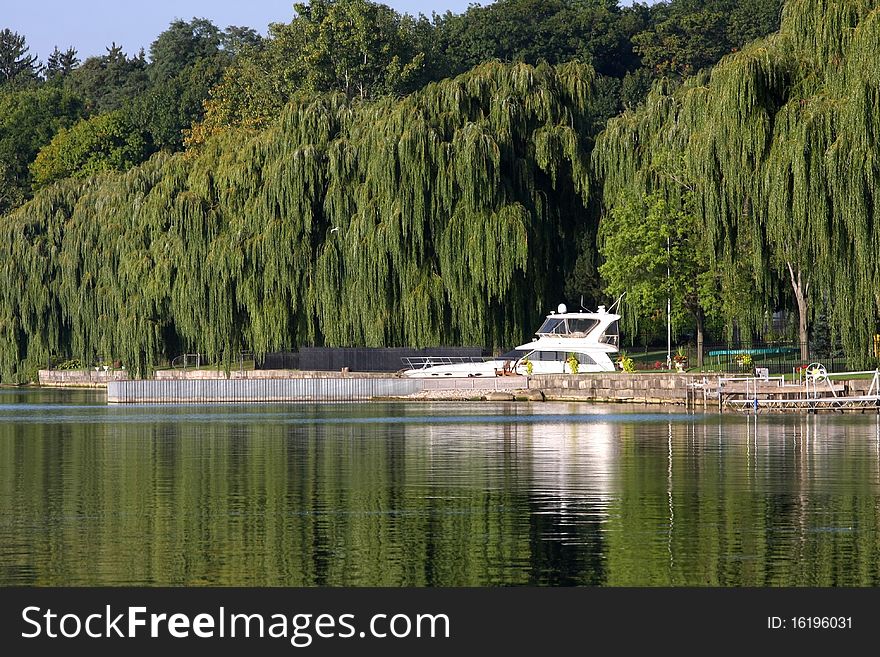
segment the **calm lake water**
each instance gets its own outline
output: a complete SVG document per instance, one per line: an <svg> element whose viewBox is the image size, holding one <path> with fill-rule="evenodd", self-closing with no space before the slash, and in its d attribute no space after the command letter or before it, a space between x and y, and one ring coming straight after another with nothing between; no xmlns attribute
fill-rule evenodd
<svg viewBox="0 0 880 657"><path fill-rule="evenodd" d="M569 404L412 403L162 406L107 406L102 392L0 390L0 585L387 585L391 586L562 585L880 586L880 418L875 414L840 416L744 416L686 413L654 407Z"/></svg>

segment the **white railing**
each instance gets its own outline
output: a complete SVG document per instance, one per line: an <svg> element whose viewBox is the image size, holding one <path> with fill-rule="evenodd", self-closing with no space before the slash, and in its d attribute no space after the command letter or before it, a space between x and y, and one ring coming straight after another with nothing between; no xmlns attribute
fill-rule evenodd
<svg viewBox="0 0 880 657"><path fill-rule="evenodd" d="M401 359L408 369L414 370L419 369L425 369L436 366L486 362L487 358L477 357L473 357L426 356L424 357L402 357Z"/></svg>

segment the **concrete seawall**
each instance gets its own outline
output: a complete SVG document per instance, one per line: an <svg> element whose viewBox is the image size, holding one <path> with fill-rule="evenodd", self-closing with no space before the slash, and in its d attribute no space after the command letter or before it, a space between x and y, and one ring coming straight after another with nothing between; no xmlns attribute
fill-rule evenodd
<svg viewBox="0 0 880 657"><path fill-rule="evenodd" d="M224 402L251 403L305 401L350 401L367 400L378 397L403 396L417 392L422 388L417 381L403 379L349 378L308 378L290 379L235 380L231 379L143 381L127 381L113 382L108 385L108 403L209 403Z"/></svg>
<svg viewBox="0 0 880 657"><path fill-rule="evenodd" d="M251 378L204 376L202 372L189 372L190 376L139 381L114 381L108 385L108 401L112 403L163 403L327 401L352 401L417 395L421 399L477 398L489 392L540 391L550 400L567 400L666 403L685 403L688 392L687 384L704 377L675 374L626 374L548 375L477 378L410 379L387 376L364 376L352 374L273 371L274 376Z"/></svg>
<svg viewBox="0 0 880 657"><path fill-rule="evenodd" d="M473 378L408 379L385 375L344 374L332 372L267 371L260 371L266 376L220 378L203 376L201 372L190 372L188 377L135 381L108 381L108 401L112 403L201 403L224 402L250 403L304 401L354 401L381 398L406 398L428 400L478 399L492 392L518 393L526 391L549 400L640 403L653 404L687 404L690 395L691 404L702 405L703 399L699 391L695 399L688 384L715 379L717 375L668 373L549 375ZM842 380L850 394L865 394L871 382L867 380ZM707 402L707 407L716 407L717 399Z"/></svg>
<svg viewBox="0 0 880 657"><path fill-rule="evenodd" d="M576 400L684 404L688 395L688 384L703 380L704 374L642 373L635 374L619 373L606 374L561 375L533 375L529 381L529 388L541 390L548 400Z"/></svg>
<svg viewBox="0 0 880 657"><path fill-rule="evenodd" d="M205 403L226 402L249 403L305 401L352 401L406 397L425 391L439 396L448 391L465 392L467 397L480 397L483 393L528 389L527 377L505 377L457 379L413 379L383 376L335 375L328 376L304 376L281 378L230 379L222 378L197 378L110 382L108 386L108 403Z"/></svg>
<svg viewBox="0 0 880 657"><path fill-rule="evenodd" d="M110 381L124 381L129 379L127 370L116 370L100 371L81 369L77 370L38 370L38 381L41 386L50 387L74 387L97 388L106 387Z"/></svg>
<svg viewBox="0 0 880 657"><path fill-rule="evenodd" d="M567 375L534 375L529 380L529 388L541 390L548 400L570 400L672 404L686 404L689 396L689 384L705 381L714 382L720 376L732 376L728 374L694 373L640 373L636 374L618 373L603 374ZM835 379L835 384L843 384L848 393L855 395L866 394L871 384L870 379ZM697 399L691 398L692 403L703 405L702 394L697 390ZM717 399L711 399L707 405L717 406Z"/></svg>

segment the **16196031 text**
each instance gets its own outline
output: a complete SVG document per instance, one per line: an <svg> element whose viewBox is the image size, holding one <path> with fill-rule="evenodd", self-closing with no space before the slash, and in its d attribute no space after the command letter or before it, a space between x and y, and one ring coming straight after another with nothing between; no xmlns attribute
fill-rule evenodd
<svg viewBox="0 0 880 657"><path fill-rule="evenodd" d="M852 617L846 616L793 616L784 618L779 616L767 616L767 628L776 630L781 629L810 630L829 630L852 629L853 625Z"/></svg>

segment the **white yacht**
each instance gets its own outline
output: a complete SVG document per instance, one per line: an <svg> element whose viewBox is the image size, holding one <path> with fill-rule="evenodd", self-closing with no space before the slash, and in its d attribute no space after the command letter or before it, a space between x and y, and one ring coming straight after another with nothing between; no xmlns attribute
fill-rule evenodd
<svg viewBox="0 0 880 657"><path fill-rule="evenodd" d="M536 337L529 343L518 346L512 351L490 360L474 362L450 358L404 358L409 368L402 372L403 376L417 378L450 377L491 377L512 374L527 374L531 364L531 374L573 373L570 362L572 354L576 360L577 373L615 371L615 366L610 355L619 351L619 336L618 323L620 315L608 311L601 305L596 312L569 312L564 304L560 304L556 312L551 312L536 332Z"/></svg>

